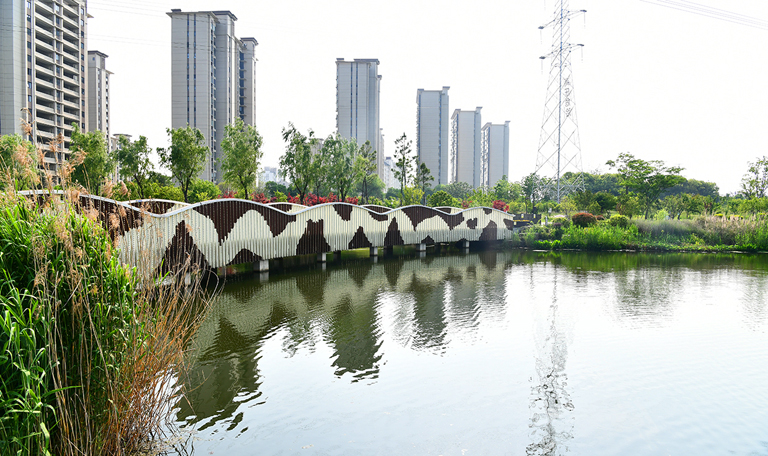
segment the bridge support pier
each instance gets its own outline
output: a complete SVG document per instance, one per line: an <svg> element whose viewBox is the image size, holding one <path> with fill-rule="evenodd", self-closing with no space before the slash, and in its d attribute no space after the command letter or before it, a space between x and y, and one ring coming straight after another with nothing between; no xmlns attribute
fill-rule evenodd
<svg viewBox="0 0 768 456"><path fill-rule="evenodd" d="M317 262L325 264L327 261L326 257L326 253L318 253L317 256Z"/></svg>
<svg viewBox="0 0 768 456"><path fill-rule="evenodd" d="M469 253L470 244L468 240L464 240L460 242L460 247L463 253Z"/></svg>
<svg viewBox="0 0 768 456"><path fill-rule="evenodd" d="M254 262L252 266L253 267L253 271L260 272L268 272L269 270L269 261L267 260L261 260Z"/></svg>
<svg viewBox="0 0 768 456"><path fill-rule="evenodd" d="M426 252L426 243L420 243L419 245L418 243L417 250L420 252Z"/></svg>
<svg viewBox="0 0 768 456"><path fill-rule="evenodd" d="M378 257L378 247L370 247L370 256L373 257Z"/></svg>

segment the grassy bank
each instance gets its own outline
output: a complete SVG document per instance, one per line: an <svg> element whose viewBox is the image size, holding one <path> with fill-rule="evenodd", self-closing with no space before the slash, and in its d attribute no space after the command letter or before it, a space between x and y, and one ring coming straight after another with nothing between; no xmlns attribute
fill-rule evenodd
<svg viewBox="0 0 768 456"><path fill-rule="evenodd" d="M598 251L605 250L686 251L713 252L730 251L768 251L768 221L763 219L730 218L710 216L689 220L632 220L623 225L614 223L609 220L600 221L591 226L581 227L571 223L553 223L546 226L531 226L521 233L521 244L527 247L547 250L574 249Z"/></svg>
<svg viewBox="0 0 768 456"><path fill-rule="evenodd" d="M25 178L30 186L52 181L50 174L39 180L36 159L16 160L0 171L0 455L125 455L147 450L160 441L174 404L182 393L176 378L184 371L184 350L204 313L206 302L199 284L185 285L180 281L167 281L161 286L156 278L140 277L120 262L111 237L95 214L78 207L77 191L66 190L63 197L40 203L17 195L18 183ZM16 155L42 152L27 146L16 149ZM195 272L190 265L184 272ZM66 180L66 165L61 173Z"/></svg>

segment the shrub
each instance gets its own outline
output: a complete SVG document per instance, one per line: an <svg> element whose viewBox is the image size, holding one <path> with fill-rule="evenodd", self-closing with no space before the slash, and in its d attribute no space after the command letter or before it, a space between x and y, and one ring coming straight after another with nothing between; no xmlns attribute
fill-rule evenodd
<svg viewBox="0 0 768 456"><path fill-rule="evenodd" d="M508 212L509 208L509 204L501 200L497 200L493 201L493 208L504 212Z"/></svg>
<svg viewBox="0 0 768 456"><path fill-rule="evenodd" d="M573 215L572 217L573 225L581 227L586 227L597 224L597 219L593 214L585 212L581 212Z"/></svg>
<svg viewBox="0 0 768 456"><path fill-rule="evenodd" d="M612 226L623 228L626 228L630 226L630 221L628 217L618 214L614 214L616 215L611 216L608 223Z"/></svg>
<svg viewBox="0 0 768 456"><path fill-rule="evenodd" d="M440 190L433 193L429 196L428 203L431 207L461 207L461 202L443 190Z"/></svg>

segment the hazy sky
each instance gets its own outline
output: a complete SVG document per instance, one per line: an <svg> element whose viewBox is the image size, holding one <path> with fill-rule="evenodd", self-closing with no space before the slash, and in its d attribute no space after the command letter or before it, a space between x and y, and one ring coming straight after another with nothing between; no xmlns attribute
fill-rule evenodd
<svg viewBox="0 0 768 456"><path fill-rule="evenodd" d="M538 58L550 52L551 30L539 31L537 26L548 23L554 11L555 0L459 1L391 0L374 2L355 0L210 1L192 0L89 0L89 49L108 53L107 66L112 72L112 132L147 136L152 147L166 146L171 117L170 78L170 19L164 14L174 7L189 11L229 9L237 16L236 36L257 38L257 126L264 139L264 165L276 165L285 147L279 133L291 121L302 130L312 129L321 137L335 131L335 58L379 58L381 86L381 124L385 137L385 155L392 155L395 139L404 132L415 140L416 89L437 89L449 85L450 109L472 109L482 105L482 123L511 121L509 179L517 180L533 171L537 153L549 63ZM765 139L768 121L768 0L676 0L667 6L687 5L687 12L660 5L671 0L570 0L570 10L587 9L587 14L572 21L572 42L586 45L573 53L574 88L584 171L608 170L604 163L623 152L684 167L684 176L718 183L721 193L737 191L748 162L768 153ZM691 13L703 5L755 18L754 27Z"/></svg>

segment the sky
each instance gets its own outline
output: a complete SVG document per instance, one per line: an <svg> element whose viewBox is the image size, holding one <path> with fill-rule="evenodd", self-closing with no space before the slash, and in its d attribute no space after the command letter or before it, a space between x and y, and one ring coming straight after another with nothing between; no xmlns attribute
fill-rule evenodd
<svg viewBox="0 0 768 456"><path fill-rule="evenodd" d="M379 73L382 77L380 123L384 133L386 155L393 155L395 139L404 133L415 141L417 88L438 89L449 85L450 110L482 108L482 124L510 122L510 180L517 181L535 169L550 62L538 58L550 52L551 30L537 29L551 20L555 10L555 0L491 0L471 1L391 0L375 2L355 0L216 0L89 0L88 48L108 54L107 67L112 72L111 133L146 135L152 148L169 145L165 130L171 123L170 19L165 13L176 7L184 11L229 10L237 16L236 36L257 38L257 127L264 139L263 165L276 167L285 147L280 131L290 122L323 138L335 131L336 59L373 58L380 60ZM768 154L764 139L768 121L768 1L757 0L570 0L570 10L588 10L571 21L571 43L585 44L572 54L574 90L584 171L610 172L605 163L625 151L645 160L661 160L671 166L682 166L685 177L718 183L721 194L737 192L749 162ZM712 8L749 17L752 21L722 13L713 18L703 14Z"/></svg>

